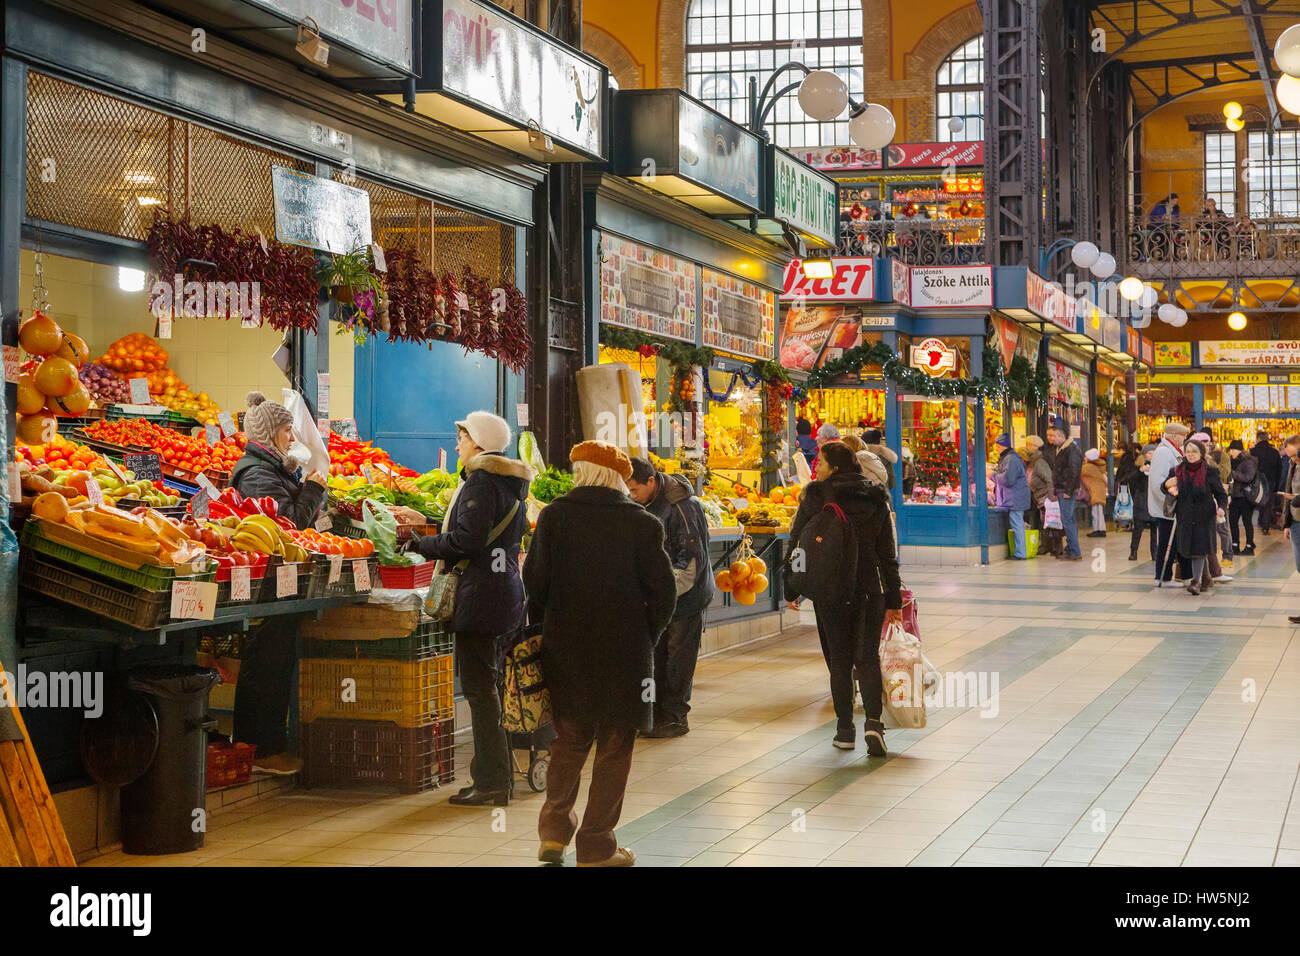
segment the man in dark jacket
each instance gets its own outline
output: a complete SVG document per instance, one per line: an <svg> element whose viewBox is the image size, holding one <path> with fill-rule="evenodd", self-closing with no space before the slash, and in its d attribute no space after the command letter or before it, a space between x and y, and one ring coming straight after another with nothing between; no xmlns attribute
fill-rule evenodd
<svg viewBox="0 0 1300 956"><path fill-rule="evenodd" d="M1264 534L1268 535L1273 525L1277 510L1275 493L1278 489L1281 454L1269 442L1267 433L1261 430L1256 433L1257 444L1250 449L1250 454L1256 459L1260 479L1264 485L1264 498L1258 509L1258 523Z"/></svg>
<svg viewBox="0 0 1300 956"><path fill-rule="evenodd" d="M1075 512L1075 504L1080 481L1083 458L1082 452L1070 436L1065 422L1058 416L1047 432L1048 441L1057 448L1053 463L1053 481L1056 499L1059 503L1066 547L1063 559L1073 561L1081 560Z"/></svg>
<svg viewBox="0 0 1300 956"><path fill-rule="evenodd" d="M665 530L665 549L673 565L676 582L677 603L672 621L655 646L655 702L654 728L641 736L656 738L678 737L688 733L687 715L703 627L703 612L713 597L713 577L709 554L709 537L706 517L689 481L683 475L670 475L657 471L647 459L635 457L631 459L632 477L626 481L631 497L659 519Z"/></svg>
<svg viewBox="0 0 1300 956"><path fill-rule="evenodd" d="M507 738L501 724L501 703L498 688L502 637L514 633L524 622L524 591L519 571L520 543L529 526L525 503L533 474L526 464L503 456L512 436L506 421L486 411L475 411L458 423L457 450L462 464L461 483L452 500L440 534L415 538L412 546L427 558L443 560L445 570L460 566L453 618L447 623L455 638L455 652L460 671L462 688L471 712L475 753L472 784L449 799L452 804L464 806L507 805L513 781Z"/></svg>

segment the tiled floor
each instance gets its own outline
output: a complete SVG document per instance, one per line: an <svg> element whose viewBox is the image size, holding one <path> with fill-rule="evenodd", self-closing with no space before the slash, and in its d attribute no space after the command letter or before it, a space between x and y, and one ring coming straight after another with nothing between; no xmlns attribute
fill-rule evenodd
<svg viewBox="0 0 1300 956"><path fill-rule="evenodd" d="M1127 562L1127 534L1084 540L1086 561L1072 565L1047 559L966 569L904 569L918 598L923 642L929 659L945 674L972 674L980 698L931 709L926 729L888 732L889 759L835 750L825 668L813 629L799 626L778 639L700 662L688 737L638 743L619 835L644 865L739 866L792 865L1299 865L1300 857L1300 642L1285 617L1300 610L1300 578L1293 573L1291 549L1278 533L1264 539L1255 558L1238 558L1234 581L1196 598L1177 588L1153 589L1151 562ZM521 794L504 813L449 807L446 789L412 797L348 791L301 791L216 817L204 850L176 857L148 858L109 854L90 865L303 866L326 865L536 865L536 822L542 799L520 785Z"/></svg>

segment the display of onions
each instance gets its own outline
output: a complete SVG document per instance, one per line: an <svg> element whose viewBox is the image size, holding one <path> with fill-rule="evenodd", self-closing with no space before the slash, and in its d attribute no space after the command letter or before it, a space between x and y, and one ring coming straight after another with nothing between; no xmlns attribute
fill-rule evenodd
<svg viewBox="0 0 1300 956"><path fill-rule="evenodd" d="M129 383L112 370L97 363L89 363L80 370L79 377L96 402L101 405L130 403L130 388Z"/></svg>

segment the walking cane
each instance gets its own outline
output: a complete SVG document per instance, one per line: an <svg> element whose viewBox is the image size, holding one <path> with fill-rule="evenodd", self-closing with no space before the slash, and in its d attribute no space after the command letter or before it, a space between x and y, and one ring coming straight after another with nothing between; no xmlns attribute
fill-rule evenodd
<svg viewBox="0 0 1300 956"><path fill-rule="evenodd" d="M1163 573L1168 566L1169 556L1173 549L1177 523L1177 518L1175 514L1168 542L1166 546L1165 552L1158 570L1159 574L1157 587L1162 589L1164 581Z"/></svg>

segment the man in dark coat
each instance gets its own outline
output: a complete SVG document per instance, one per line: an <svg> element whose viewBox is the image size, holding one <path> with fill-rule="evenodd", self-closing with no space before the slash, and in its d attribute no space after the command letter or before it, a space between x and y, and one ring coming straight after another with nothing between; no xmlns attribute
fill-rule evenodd
<svg viewBox="0 0 1300 956"><path fill-rule="evenodd" d="M542 625L542 669L549 692L557 739L552 743L546 802L539 817L540 861L558 863L575 831L578 865L625 866L635 861L632 851L618 847L613 831L620 814L637 731L651 729L653 701L653 647L672 618L676 600L676 579L664 545L664 528L660 521L628 497L623 483L632 473L631 462L619 448L606 442L584 441L571 450L576 486L541 510L524 565L531 625ZM579 829L574 811L582 770L594 741L597 747L585 814Z"/></svg>
<svg viewBox="0 0 1300 956"><path fill-rule="evenodd" d="M1055 497L1059 504L1065 540L1065 552L1062 559L1073 561L1081 560L1075 511L1077 492L1080 485L1083 456L1079 447L1070 436L1064 420L1057 417L1047 432L1048 441L1057 448L1052 466Z"/></svg>
<svg viewBox="0 0 1300 956"><path fill-rule="evenodd" d="M680 474L670 475L655 470L649 459L631 458L632 474L627 483L631 497L659 519L664 526L666 550L674 569L677 601L673 619L655 647L655 711L653 728L642 736L657 738L679 737L689 732L687 718L694 674L703 628L703 612L713 598L713 577L709 554L709 536L706 516L689 480Z"/></svg>
<svg viewBox="0 0 1300 956"><path fill-rule="evenodd" d="M498 687L502 651L501 638L516 631L524 623L524 592L519 570L520 544L529 524L525 502L533 474L527 465L502 454L512 438L506 421L486 411L476 411L457 423L462 482L452 500L440 534L414 538L412 547L427 558L443 560L445 570L460 566L454 614L447 627L455 636L455 652L460 671L462 688L471 712L475 752L472 784L449 799L452 804L466 806L507 805L513 780L507 737L501 725L501 704Z"/></svg>
<svg viewBox="0 0 1300 956"><path fill-rule="evenodd" d="M1279 487L1278 481L1281 462L1281 456L1277 449L1269 442L1267 433L1261 430L1256 433L1257 444L1250 449L1250 453L1257 462L1260 479L1264 485L1264 498L1258 509L1258 523L1264 534L1268 535L1273 525L1277 510L1275 493Z"/></svg>

